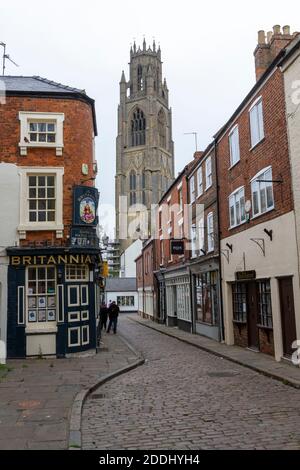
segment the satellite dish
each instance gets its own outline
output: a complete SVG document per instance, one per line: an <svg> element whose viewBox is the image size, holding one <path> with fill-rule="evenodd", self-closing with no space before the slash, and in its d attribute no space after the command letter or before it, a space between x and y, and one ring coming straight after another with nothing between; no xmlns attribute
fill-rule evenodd
<svg viewBox="0 0 300 470"><path fill-rule="evenodd" d="M247 214L251 211L252 203L251 205L251 200L247 200L245 203L245 211Z"/></svg>

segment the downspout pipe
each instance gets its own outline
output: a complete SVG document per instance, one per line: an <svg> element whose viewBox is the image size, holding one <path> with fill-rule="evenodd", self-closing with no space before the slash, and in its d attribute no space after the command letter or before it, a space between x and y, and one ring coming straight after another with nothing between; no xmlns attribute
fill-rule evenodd
<svg viewBox="0 0 300 470"><path fill-rule="evenodd" d="M217 141L218 140L214 139L214 148L215 166L216 184L217 206L217 213L218 235L218 241L219 263L219 288L220 298L219 302L220 322L220 337L221 343L225 341L224 315L223 304L223 297L222 276L222 272L221 249L221 240L220 221L219 192L219 182L218 159L218 148Z"/></svg>

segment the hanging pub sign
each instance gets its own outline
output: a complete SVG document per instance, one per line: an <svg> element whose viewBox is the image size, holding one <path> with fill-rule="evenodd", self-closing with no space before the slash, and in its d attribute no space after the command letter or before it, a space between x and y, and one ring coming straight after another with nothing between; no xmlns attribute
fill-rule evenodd
<svg viewBox="0 0 300 470"><path fill-rule="evenodd" d="M171 254L174 255L184 255L184 241L182 240L170 240L171 246Z"/></svg>
<svg viewBox="0 0 300 470"><path fill-rule="evenodd" d="M96 226L98 221L97 220L97 211L99 196L98 190L95 188L84 186L75 186L73 192L73 225L80 226Z"/></svg>

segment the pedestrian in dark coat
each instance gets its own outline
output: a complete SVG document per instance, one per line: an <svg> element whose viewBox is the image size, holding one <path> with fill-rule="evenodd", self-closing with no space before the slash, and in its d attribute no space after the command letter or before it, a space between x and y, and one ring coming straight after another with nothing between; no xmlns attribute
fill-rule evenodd
<svg viewBox="0 0 300 470"><path fill-rule="evenodd" d="M118 316L120 311L119 306L115 303L117 302L113 301L108 310L109 319L109 323L107 331L108 334L110 331L111 327L113 327L113 331L115 335L117 331L117 326Z"/></svg>
<svg viewBox="0 0 300 470"><path fill-rule="evenodd" d="M108 313L108 309L105 302L103 302L100 307L100 330L102 330L104 328L105 331L107 326Z"/></svg>

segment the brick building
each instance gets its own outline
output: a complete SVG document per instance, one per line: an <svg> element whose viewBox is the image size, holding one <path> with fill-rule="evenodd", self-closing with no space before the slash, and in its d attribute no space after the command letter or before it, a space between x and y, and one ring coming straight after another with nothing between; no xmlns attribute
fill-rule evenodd
<svg viewBox="0 0 300 470"><path fill-rule="evenodd" d="M266 41L264 32L259 32L259 42L255 52L257 82L250 92L228 121L215 136L219 187L219 218L222 259L222 285L225 322L225 339L228 344L235 344L273 355L278 360L289 352L282 350L285 340L286 304L293 302L295 306L288 315L295 320L295 314L299 317L300 307L299 276L297 261L297 244L295 232L295 218L293 202L285 104L285 95L283 75L279 67L280 61L286 52L285 47L294 37L285 26L283 33L277 25Z"/></svg>
<svg viewBox="0 0 300 470"><path fill-rule="evenodd" d="M1 334L7 341L8 357L21 357L39 355L55 355L59 356L95 348L96 344L95 327L96 299L95 282L100 260L98 240L96 236L98 193L94 186L97 167L94 155L94 138L97 133L94 101L82 90L68 87L37 77L8 77L3 77L6 90L6 103L0 106L0 179L10 184L1 187L1 198L8 202L1 209L1 222L9 226L9 233L5 238L6 228L1 231L1 238L5 237L0 279L2 285L1 318Z"/></svg>
<svg viewBox="0 0 300 470"><path fill-rule="evenodd" d="M157 307L157 282L154 273L157 267L156 254L156 242L154 239L150 239L144 242L141 254L137 257L136 262L137 289L138 293L138 313L143 317L152 319L159 322L159 317L163 310L161 312Z"/></svg>

